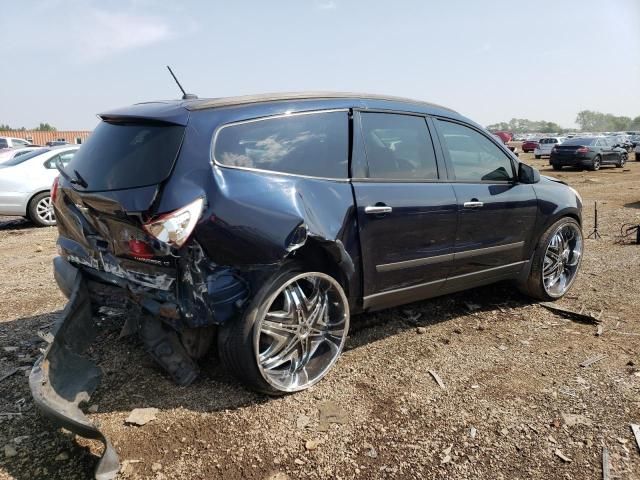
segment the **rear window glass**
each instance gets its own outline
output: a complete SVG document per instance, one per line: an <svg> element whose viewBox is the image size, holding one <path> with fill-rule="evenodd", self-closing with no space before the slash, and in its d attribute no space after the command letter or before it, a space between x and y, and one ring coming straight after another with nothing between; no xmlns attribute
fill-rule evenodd
<svg viewBox="0 0 640 480"><path fill-rule="evenodd" d="M185 128L182 126L140 123L117 123L101 122L64 169L69 172L77 171L88 184L86 191L100 191L133 188L157 184L168 178L180 148Z"/></svg>
<svg viewBox="0 0 640 480"><path fill-rule="evenodd" d="M326 178L348 178L348 120L346 112L321 112L319 113L294 115L270 118L225 126L218 132L214 147L214 156L217 162L223 165Z"/></svg>
<svg viewBox="0 0 640 480"><path fill-rule="evenodd" d="M573 138L567 140L563 142L562 146L585 146L592 145L596 142L594 138Z"/></svg>
<svg viewBox="0 0 640 480"><path fill-rule="evenodd" d="M24 154L20 155L16 154L13 159L3 162L1 166L14 166L22 163L30 159L47 152L51 150L47 148L41 148L43 149L34 150Z"/></svg>

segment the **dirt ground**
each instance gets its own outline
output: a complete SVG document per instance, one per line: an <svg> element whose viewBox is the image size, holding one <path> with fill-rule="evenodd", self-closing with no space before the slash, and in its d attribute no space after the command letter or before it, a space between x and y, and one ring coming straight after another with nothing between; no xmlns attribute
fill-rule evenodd
<svg viewBox="0 0 640 480"><path fill-rule="evenodd" d="M200 380L188 388L177 387L158 370L133 338L119 342L117 326L103 321L100 346L95 350L105 375L93 400L91 417L111 439L125 465L120 478L249 479L295 479L300 478L601 479L603 448L610 454L610 479L640 478L640 453L629 424L640 423L640 246L615 243L622 223L640 223L640 162L629 162L624 170L609 167L597 172L567 170L552 172L546 159L535 160L527 153L522 158L546 174L559 177L577 189L585 200L584 223L585 236L593 229L593 201L599 202L601 240L587 240L582 270L572 291L558 304L572 309L601 314L602 332L598 335L597 326L564 319L520 295L508 284L496 285L354 318L352 331L344 355L326 379L308 391L275 399L248 392L210 359ZM26 374L44 344L37 332L48 332L65 303L53 280L51 262L55 254L56 229L35 229L26 220L0 219L0 378L18 368L14 374L0 381L0 479L84 479L92 476L98 445L53 428L37 414L30 398ZM125 425L125 419L135 407L158 407L157 419L141 427ZM327 410L333 410L335 423L319 422ZM605 356L585 368L579 364L597 355ZM445 388L441 388L429 372L437 372Z"/></svg>

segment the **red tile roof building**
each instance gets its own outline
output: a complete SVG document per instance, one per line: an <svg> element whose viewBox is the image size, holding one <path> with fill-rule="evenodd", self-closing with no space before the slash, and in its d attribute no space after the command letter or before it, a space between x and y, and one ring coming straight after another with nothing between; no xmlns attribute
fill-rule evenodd
<svg viewBox="0 0 640 480"><path fill-rule="evenodd" d="M0 137L11 137L24 139L34 144L44 146L48 142L52 141L63 140L71 144L80 144L85 142L91 132L89 131L46 131L24 130L14 130L4 131L0 130Z"/></svg>

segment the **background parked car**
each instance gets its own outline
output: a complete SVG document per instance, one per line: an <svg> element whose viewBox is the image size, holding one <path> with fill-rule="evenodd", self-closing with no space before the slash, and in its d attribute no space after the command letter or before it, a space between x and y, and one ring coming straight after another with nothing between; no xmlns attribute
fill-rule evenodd
<svg viewBox="0 0 640 480"><path fill-rule="evenodd" d="M601 165L612 164L619 168L623 167L626 162L628 154L623 148L614 146L608 137L580 137L566 140L564 143L554 146L551 151L550 158L550 163L554 170L559 170L564 166L581 166L586 167L592 170L599 170Z"/></svg>
<svg viewBox="0 0 640 480"><path fill-rule="evenodd" d="M4 163L4 162L23 155L28 153L42 148L37 146L30 146L32 147L16 148L4 149L0 151L0 164Z"/></svg>
<svg viewBox="0 0 640 480"><path fill-rule="evenodd" d="M8 137L0 137L0 149L7 148L17 148L31 146L30 142L26 140L20 138Z"/></svg>
<svg viewBox="0 0 640 480"><path fill-rule="evenodd" d="M532 152L538 147L538 143L540 141L536 139L528 139L523 142L521 146L522 150L526 153Z"/></svg>
<svg viewBox="0 0 640 480"><path fill-rule="evenodd" d="M64 164L69 162L79 147L50 148L41 148L6 161L0 165L0 215L27 217L39 226L50 226L56 223L54 211L51 204L50 189L54 179L58 174L55 163L58 159Z"/></svg>
<svg viewBox="0 0 640 480"><path fill-rule="evenodd" d="M635 159L636 161L640 161L640 143L637 143L634 149L635 155Z"/></svg>
<svg viewBox="0 0 640 480"><path fill-rule="evenodd" d="M543 156L549 156L553 147L557 145L562 144L566 139L566 137L545 137L540 139L537 146L534 150L534 155L536 159L540 159Z"/></svg>

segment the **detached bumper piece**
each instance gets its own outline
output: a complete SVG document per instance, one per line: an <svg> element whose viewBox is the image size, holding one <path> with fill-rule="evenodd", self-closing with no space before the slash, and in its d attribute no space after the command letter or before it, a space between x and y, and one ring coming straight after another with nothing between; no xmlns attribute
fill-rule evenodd
<svg viewBox="0 0 640 480"><path fill-rule="evenodd" d="M87 402L101 380L101 369L83 354L96 337L96 330L93 322L90 296L82 274L79 270L73 269L69 278L71 287L69 301L65 308L53 340L42 357L34 365L29 378L30 389L35 403L41 412L56 424L86 438L98 440L104 444L104 451L96 467L95 476L96 480L109 480L116 476L120 468L118 456L115 450L108 440L84 414L80 408L81 402Z"/></svg>

